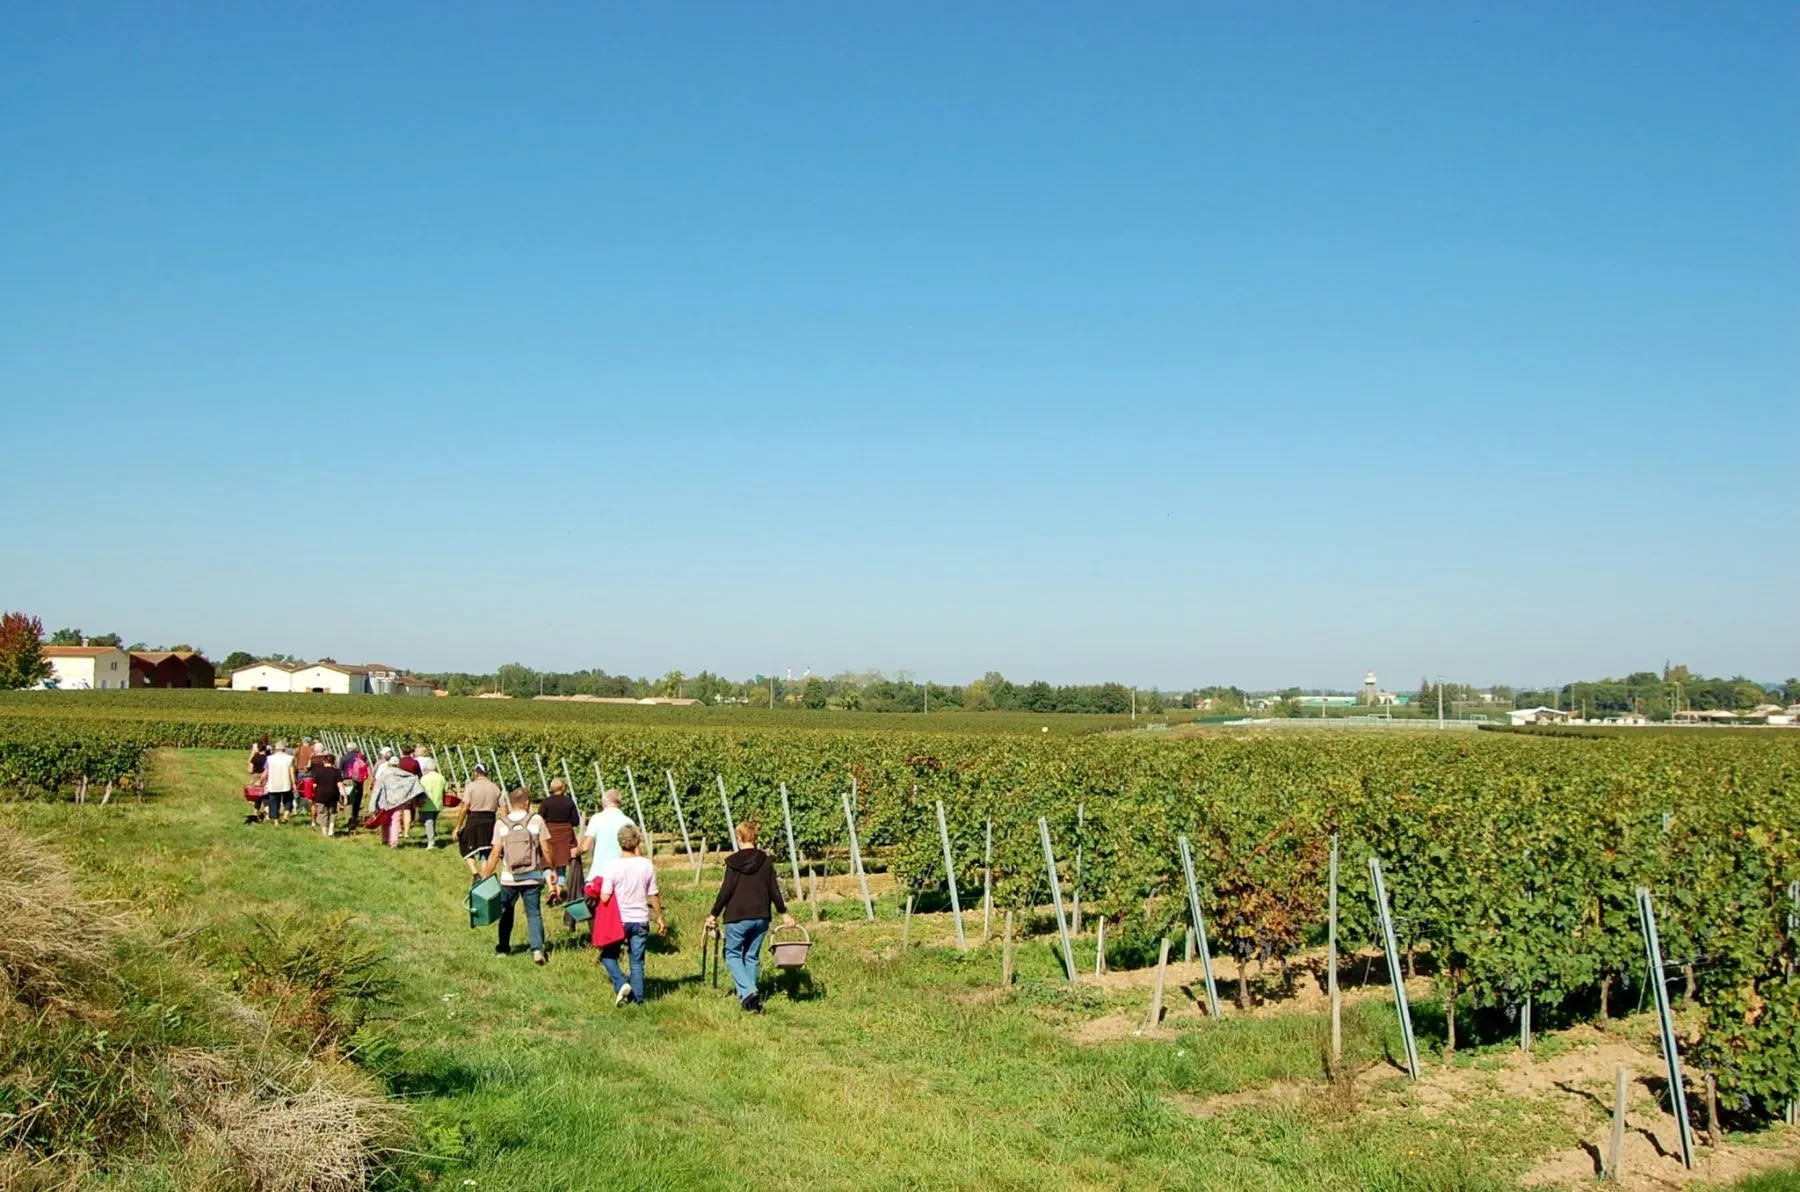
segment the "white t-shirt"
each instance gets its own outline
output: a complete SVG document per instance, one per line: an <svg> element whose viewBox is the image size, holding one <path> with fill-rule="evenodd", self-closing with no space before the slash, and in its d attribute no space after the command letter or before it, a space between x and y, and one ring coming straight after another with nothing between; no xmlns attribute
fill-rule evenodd
<svg viewBox="0 0 1800 1192"><path fill-rule="evenodd" d="M607 807L588 821L584 833L595 841L590 857L586 880L591 881L600 876L611 863L619 860L623 854L618 841L618 830L633 823L620 808Z"/></svg>
<svg viewBox="0 0 1800 1192"><path fill-rule="evenodd" d="M293 756L281 751L270 753L265 765L265 791L272 794L286 794L294 791L294 772L295 762Z"/></svg>
<svg viewBox="0 0 1800 1192"><path fill-rule="evenodd" d="M639 856L621 858L610 864L605 874L602 893L617 899L621 922L628 923L649 923L649 896L659 894L654 865L649 859Z"/></svg>
<svg viewBox="0 0 1800 1192"><path fill-rule="evenodd" d="M534 813L522 821L509 810L499 816L496 822L492 845L495 855L499 858L497 871L502 885L536 885L542 883L542 870L534 871L532 876L519 875L515 877L507 865L503 843L510 830L528 831L537 839L541 858L546 851L547 827L542 819Z"/></svg>

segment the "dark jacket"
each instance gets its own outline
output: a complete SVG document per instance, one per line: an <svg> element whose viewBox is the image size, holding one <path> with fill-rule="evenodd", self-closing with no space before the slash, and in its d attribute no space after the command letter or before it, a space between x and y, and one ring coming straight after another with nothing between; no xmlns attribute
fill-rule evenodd
<svg viewBox="0 0 1800 1192"><path fill-rule="evenodd" d="M336 807L341 801L339 786L342 776L340 770L333 764L314 762L309 771L309 775L315 782L314 803L326 807Z"/></svg>
<svg viewBox="0 0 1800 1192"><path fill-rule="evenodd" d="M745 920L771 919L771 903L775 910L785 914L787 909L774 863L767 853L755 848L745 848L731 854L725 862L725 878L710 912L727 923Z"/></svg>

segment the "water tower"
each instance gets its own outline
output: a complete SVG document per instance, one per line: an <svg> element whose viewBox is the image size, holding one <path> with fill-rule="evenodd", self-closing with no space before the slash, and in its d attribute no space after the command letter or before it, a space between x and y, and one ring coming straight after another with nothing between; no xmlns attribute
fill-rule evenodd
<svg viewBox="0 0 1800 1192"><path fill-rule="evenodd" d="M1375 673L1371 670L1365 673L1363 689L1363 704L1373 706L1377 701L1378 685Z"/></svg>

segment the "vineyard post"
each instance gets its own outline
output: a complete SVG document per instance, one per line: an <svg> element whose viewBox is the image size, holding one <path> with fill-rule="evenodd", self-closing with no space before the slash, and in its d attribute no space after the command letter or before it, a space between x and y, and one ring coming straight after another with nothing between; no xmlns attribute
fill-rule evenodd
<svg viewBox="0 0 1800 1192"><path fill-rule="evenodd" d="M1009 908L1005 913L1003 936L1002 988L1011 986L1013 971L1013 911Z"/></svg>
<svg viewBox="0 0 1800 1192"><path fill-rule="evenodd" d="M642 808L641 799L635 784L634 774L628 764L626 770L629 788L637 816L637 825L643 833L647 856L653 856L654 853L650 830ZM596 776L602 790L602 798L604 791L604 783L597 760L595 764Z"/></svg>
<svg viewBox="0 0 1800 1192"><path fill-rule="evenodd" d="M1196 943L1202 966L1209 1014L1216 1021L1221 1015L1210 957L1210 948L1188 838L1182 834L1178 840L1186 880L1193 931L1190 941Z"/></svg>
<svg viewBox="0 0 1800 1192"><path fill-rule="evenodd" d="M795 901L804 899L804 891L793 829L789 793L784 781L779 786L788 848L795 885Z"/></svg>
<svg viewBox="0 0 1800 1192"><path fill-rule="evenodd" d="M513 764L518 786L521 788L528 788L528 784L523 771L516 750L509 750L509 755Z"/></svg>
<svg viewBox="0 0 1800 1192"><path fill-rule="evenodd" d="M1103 914L1097 925L1097 939L1095 969L1095 977L1103 976L1105 972L1105 939L1104 941L1106 919Z"/></svg>
<svg viewBox="0 0 1800 1192"><path fill-rule="evenodd" d="M735 824L722 776L716 772L715 776L725 818L728 833L726 845L728 852L736 846L737 837Z"/></svg>
<svg viewBox="0 0 1800 1192"><path fill-rule="evenodd" d="M1159 1027L1162 1013L1166 971L1170 950L1170 940L1165 936L1161 939L1155 984L1148 1017L1144 1029L1153 1030Z"/></svg>
<svg viewBox="0 0 1800 1192"><path fill-rule="evenodd" d="M984 853L983 890L983 917L982 940L984 945L991 939L990 922L992 903L992 819L991 814L986 820Z"/></svg>
<svg viewBox="0 0 1800 1192"><path fill-rule="evenodd" d="M489 753L492 760L493 768L491 772L494 778L501 784L505 784L504 769L501 764L497 751L493 746L489 746Z"/></svg>
<svg viewBox="0 0 1800 1192"><path fill-rule="evenodd" d="M1662 1047L1667 1068L1670 1109L1676 1119L1684 1166L1691 1170L1693 1166L1693 1144L1674 1028L1651 894L1646 886L1636 890L1642 936L1645 942L1649 980L1652 986L1659 1023Z"/></svg>
<svg viewBox="0 0 1800 1192"><path fill-rule="evenodd" d="M1057 875L1053 848L1046 818L1039 817L1040 836L1045 858L1052 896L1054 912L1056 916L1068 980L1072 983L1076 980L1076 971L1069 931L1069 926L1065 915L1059 880Z"/></svg>
<svg viewBox="0 0 1800 1192"><path fill-rule="evenodd" d="M576 798L575 786L573 782L566 757L560 758L560 764L568 795L572 800ZM578 818L580 818L579 805L577 806Z"/></svg>
<svg viewBox="0 0 1800 1192"><path fill-rule="evenodd" d="M464 778L465 785L472 780L470 766L466 759L466 756L460 744L457 744L454 748L460 763Z"/></svg>
<svg viewBox="0 0 1800 1192"><path fill-rule="evenodd" d="M1338 911L1339 837L1333 832L1330 842L1328 896L1328 944L1327 975L1331 1022L1330 1026L1333 1067L1342 1064L1342 1049L1341 994L1338 982Z"/></svg>
<svg viewBox="0 0 1800 1192"><path fill-rule="evenodd" d="M697 880L700 873L701 863L696 861L687 829L683 812L671 770L665 768L665 775L672 802L674 806L686 853L690 862L694 867L694 872ZM628 783L631 779L631 769L627 766Z"/></svg>
<svg viewBox="0 0 1800 1192"><path fill-rule="evenodd" d="M1521 1051L1530 1053L1532 1045L1532 1020L1533 1000L1529 990L1523 1001L1520 1017L1520 1037L1519 1046ZM1529 907L1534 901L1534 894L1528 890L1525 896ZM1525 864L1529 872L1530 849L1526 849L1524 853Z"/></svg>
<svg viewBox="0 0 1800 1192"><path fill-rule="evenodd" d="M1789 945L1789 956L1785 968L1786 975L1791 979L1794 975L1796 967L1795 954L1800 948L1800 880L1795 880L1787 887L1791 906L1787 917ZM1796 1090L1787 1103L1785 1116L1786 1124L1791 1126L1800 1125L1800 1090Z"/></svg>
<svg viewBox="0 0 1800 1192"><path fill-rule="evenodd" d="M1077 816L1076 851L1072 895L1072 935L1079 937L1081 929L1081 890L1084 862L1085 803L1078 803Z"/></svg>
<svg viewBox="0 0 1800 1192"><path fill-rule="evenodd" d="M534 762L540 778L540 790L544 797L548 797L549 783L541 755L534 752Z"/></svg>
<svg viewBox="0 0 1800 1192"><path fill-rule="evenodd" d="M936 801L936 814L942 846L955 928L959 950L966 951L967 946L950 841L942 799Z"/></svg>
<svg viewBox="0 0 1800 1192"><path fill-rule="evenodd" d="M866 874L863 867L855 825L852 797L856 784L853 776L851 791L842 793L842 805L846 818L850 847L850 858L853 869L859 881L867 919L873 921L875 917Z"/></svg>
<svg viewBox="0 0 1800 1192"><path fill-rule="evenodd" d="M1397 941L1388 906L1379 858L1371 854L1368 861L1371 877L1371 881L1383 938L1409 1075L1415 1082L1421 1077L1408 1000L1401 971Z"/></svg>
<svg viewBox="0 0 1800 1192"><path fill-rule="evenodd" d="M1621 1181L1621 1156L1626 1125L1629 1070L1625 1065L1619 1065L1616 1070L1615 1095L1609 1151L1604 1175L1609 1180L1616 1183Z"/></svg>

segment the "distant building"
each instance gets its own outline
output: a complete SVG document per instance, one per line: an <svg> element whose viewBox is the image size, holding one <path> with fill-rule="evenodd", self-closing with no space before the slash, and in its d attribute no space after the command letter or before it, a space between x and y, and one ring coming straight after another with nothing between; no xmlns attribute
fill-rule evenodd
<svg viewBox="0 0 1800 1192"><path fill-rule="evenodd" d="M1515 726L1539 724L1556 724L1568 722L1571 717L1571 713L1560 709L1539 706L1534 708L1515 709L1508 712L1509 722Z"/></svg>
<svg viewBox="0 0 1800 1192"><path fill-rule="evenodd" d="M193 688L210 689L215 685L216 671L214 664L196 651L131 651L131 686L155 688Z"/></svg>
<svg viewBox="0 0 1800 1192"><path fill-rule="evenodd" d="M286 693L293 690L293 677L296 668L273 662L262 662L239 668L231 673L231 690L244 691Z"/></svg>
<svg viewBox="0 0 1800 1192"><path fill-rule="evenodd" d="M90 646L43 646L40 654L50 664L51 676L38 687L61 690L126 689L131 685L131 659L127 651L114 647Z"/></svg>
<svg viewBox="0 0 1800 1192"><path fill-rule="evenodd" d="M297 692L329 694L366 694L369 690L368 672L364 667L325 661L293 671L290 690Z"/></svg>

